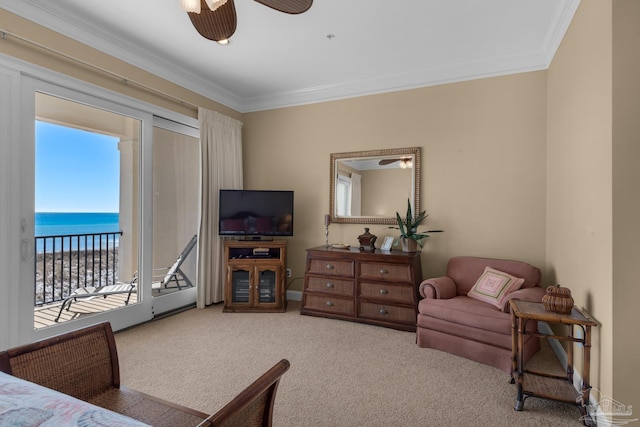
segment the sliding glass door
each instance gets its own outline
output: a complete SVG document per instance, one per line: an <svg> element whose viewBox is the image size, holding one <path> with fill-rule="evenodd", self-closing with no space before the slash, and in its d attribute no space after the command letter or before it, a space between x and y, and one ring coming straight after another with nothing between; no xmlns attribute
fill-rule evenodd
<svg viewBox="0 0 640 427"><path fill-rule="evenodd" d="M32 340L108 319L116 330L133 325L152 318L151 285L152 197L151 192L152 162L151 150L152 118L149 114L97 97L24 76L22 80L20 133L21 171L21 234L26 246L21 257L19 299L19 324L21 340Z"/></svg>
<svg viewBox="0 0 640 427"><path fill-rule="evenodd" d="M194 304L196 297L196 273L199 200L199 134L198 129L154 116L153 141L153 261L153 277L152 290L154 315L156 315Z"/></svg>

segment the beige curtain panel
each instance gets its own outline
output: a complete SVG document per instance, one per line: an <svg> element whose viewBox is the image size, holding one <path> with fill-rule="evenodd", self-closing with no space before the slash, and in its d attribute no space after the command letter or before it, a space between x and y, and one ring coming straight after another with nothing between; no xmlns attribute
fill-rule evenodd
<svg viewBox="0 0 640 427"><path fill-rule="evenodd" d="M242 123L225 115L199 107L200 144L201 154L201 183L200 220L198 242L197 307L201 308L224 300L223 286L224 282L222 238L218 235L219 219L218 198L220 189L243 189L242 152Z"/></svg>

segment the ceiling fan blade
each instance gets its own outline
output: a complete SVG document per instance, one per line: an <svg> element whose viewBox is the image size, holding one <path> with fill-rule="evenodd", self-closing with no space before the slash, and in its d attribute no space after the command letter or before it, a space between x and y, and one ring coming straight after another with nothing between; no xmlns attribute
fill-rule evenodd
<svg viewBox="0 0 640 427"><path fill-rule="evenodd" d="M204 37L210 40L217 41L228 39L234 34L237 24L237 18L233 0L229 0L223 5L218 8L214 11L211 11L204 0L201 0L201 14L188 12L189 17L196 30Z"/></svg>
<svg viewBox="0 0 640 427"><path fill-rule="evenodd" d="M302 13L306 11L312 6L313 0L254 0L266 6L284 13L294 14L298 14Z"/></svg>
<svg viewBox="0 0 640 427"><path fill-rule="evenodd" d="M384 166L382 165L386 165L399 161L403 159L398 158L396 159L383 159L379 161L379 165Z"/></svg>

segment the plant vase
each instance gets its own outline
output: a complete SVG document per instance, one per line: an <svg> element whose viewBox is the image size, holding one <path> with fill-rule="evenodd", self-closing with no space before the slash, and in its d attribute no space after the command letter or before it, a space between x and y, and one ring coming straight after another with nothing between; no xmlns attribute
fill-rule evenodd
<svg viewBox="0 0 640 427"><path fill-rule="evenodd" d="M401 247L403 252L417 252L418 248L418 243L416 240L408 238L402 237L400 238L401 242Z"/></svg>
<svg viewBox="0 0 640 427"><path fill-rule="evenodd" d="M425 232L419 232L418 228L427 216L425 211L420 212L418 216L414 217L412 211L410 198L408 199L406 216L403 219L397 211L396 214L396 220L397 226L388 227L400 230L400 238L402 250L404 252L417 252L419 245L421 249L423 240L429 237L428 232L440 232L443 230L429 230Z"/></svg>

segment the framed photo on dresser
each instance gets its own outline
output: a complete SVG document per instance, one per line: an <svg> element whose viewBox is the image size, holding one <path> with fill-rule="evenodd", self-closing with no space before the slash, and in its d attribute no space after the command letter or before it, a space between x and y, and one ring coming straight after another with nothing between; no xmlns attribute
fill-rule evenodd
<svg viewBox="0 0 640 427"><path fill-rule="evenodd" d="M390 236L386 236L383 241L383 242L381 246L381 250L387 251L391 250L392 245L394 240L394 238Z"/></svg>

